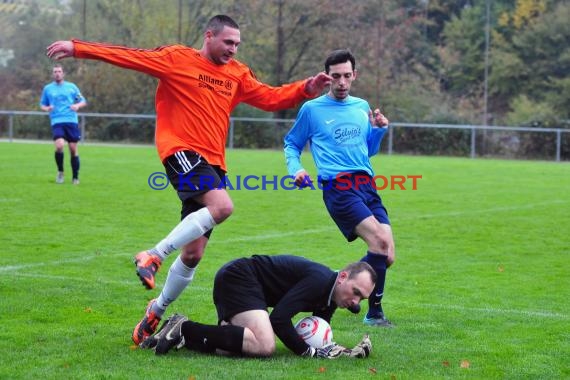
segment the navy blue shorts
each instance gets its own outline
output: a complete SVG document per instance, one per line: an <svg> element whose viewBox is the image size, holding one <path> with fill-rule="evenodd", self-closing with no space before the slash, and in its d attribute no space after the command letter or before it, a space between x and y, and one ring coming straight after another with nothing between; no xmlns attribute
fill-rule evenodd
<svg viewBox="0 0 570 380"><path fill-rule="evenodd" d="M267 310L267 305L264 294L262 290L262 286L258 281L254 270L245 258L240 258L226 264L216 273L213 289L213 298L216 308L219 322L223 321L230 322L231 318L239 313L251 310Z"/></svg>
<svg viewBox="0 0 570 380"><path fill-rule="evenodd" d="M328 181L322 181L323 195L323 200L330 215L348 241L353 241L358 237L355 232L356 226L366 218L373 215L382 224L390 224L387 211L382 202L381 198L374 187L373 178L365 173L353 173Z"/></svg>
<svg viewBox="0 0 570 380"><path fill-rule="evenodd" d="M58 123L53 125L52 126L53 140L57 139L62 138L68 142L73 142L71 143L77 142L81 140L81 135L80 130L77 123Z"/></svg>
<svg viewBox="0 0 570 380"><path fill-rule="evenodd" d="M225 181L221 181L225 176L225 172L217 166L212 166L198 153L191 151L180 151L166 158L164 164L170 183L177 192L178 196L182 203L181 216L181 220L191 213L197 211L205 206L194 199L196 197L210 190L225 189ZM203 235L209 237L214 229L211 229Z"/></svg>

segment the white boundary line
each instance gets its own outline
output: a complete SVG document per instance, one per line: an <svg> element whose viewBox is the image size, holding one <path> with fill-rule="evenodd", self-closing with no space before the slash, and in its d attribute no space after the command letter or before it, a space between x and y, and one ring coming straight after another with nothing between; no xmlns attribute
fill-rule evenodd
<svg viewBox="0 0 570 380"><path fill-rule="evenodd" d="M554 200L550 201L513 207L500 207L481 210L472 210L465 212L461 211L455 212L449 212L437 214L429 214L410 216L396 217L391 219L394 221L425 219L444 217L468 215L469 214L476 214L509 211L513 211L560 204L570 203L570 201L562 200ZM301 235L317 234L337 230L336 226L332 225L331 226L314 229L309 229L298 231L282 232L269 234L238 237L209 242L209 245L214 244L224 244L236 242L258 240L262 240L292 236Z"/></svg>
<svg viewBox="0 0 570 380"><path fill-rule="evenodd" d="M68 263L84 262L92 260L98 258L101 254L86 256L70 259L58 260L47 262L39 262L27 264L18 265L0 266L0 273L4 273L17 271L21 269L25 269L38 267L42 267L52 265L60 265ZM102 257L122 256L122 254L115 254L113 255L107 255Z"/></svg>
<svg viewBox="0 0 570 380"><path fill-rule="evenodd" d="M570 203L570 200L565 200L557 199L551 201L520 205L516 206L500 207L486 209L476 210L463 211L449 212L438 214L428 214L418 215L411 217L396 218L393 220L419 219L441 217L446 217L461 216L471 214L477 214L499 212L503 212L523 210L546 206Z"/></svg>
<svg viewBox="0 0 570 380"><path fill-rule="evenodd" d="M308 229L297 231L282 232L266 234L245 236L216 240L209 243L211 245L228 244L245 241L264 240L294 236L318 234L336 230L336 226L332 225L331 226L314 229ZM472 210L465 212L451 212L436 214L431 214L394 218L394 220L425 219L452 216L460 216L462 215L504 211L514 211L522 209L527 209L549 205L569 203L570 201L560 200L554 200L550 201L524 205L515 207L502 207L480 210ZM89 261L103 255L99 254L91 256L84 256L77 258L53 261L51 262L39 262L27 264L17 265L0 266L0 273L4 273L17 270L50 265L59 265L68 263ZM104 257L110 257L125 256L124 252L111 255L104 255Z"/></svg>
<svg viewBox="0 0 570 380"><path fill-rule="evenodd" d="M93 283L94 281L98 284L109 285L117 285L138 287L142 288L140 281L131 280L109 280L98 278L95 280L90 279L86 279L83 277L78 277L55 275L49 275L30 273L11 273L7 275L10 275L14 277L34 278L38 278L50 280L66 281L70 282L81 283ZM212 291L212 287L207 287L192 285L190 285L190 288L200 291ZM158 285L155 289L159 290L162 288ZM134 277L134 270L133 272L133 279Z"/></svg>
<svg viewBox="0 0 570 380"><path fill-rule="evenodd" d="M467 307L459 305L430 304L426 303L418 304L414 304L403 302L399 302L396 300L385 304L403 305L407 307L415 308L438 309L445 309L461 311L469 311L487 314L511 314L540 318L544 317L556 319L564 319L562 320L570 319L570 315L546 311L533 311L527 310L509 309L486 307L482 308L472 307Z"/></svg>
<svg viewBox="0 0 570 380"><path fill-rule="evenodd" d="M482 308L468 307L457 305L429 304L425 303L419 304L400 302L396 300L388 302L385 304L396 305L401 305L412 308L450 310L455 310L461 312L475 312L488 315L496 314L511 315L518 315L533 318L545 318L566 320L570 319L569 315L546 311L538 311L511 309L496 308L488 307ZM93 281L80 277L74 277L51 275L46 275L26 273L10 273L9 275L16 277L41 278L51 280L91 283ZM140 286L139 281L131 281L103 280L99 278L97 281L98 284L127 286ZM199 291L206 291L211 292L213 288L209 287L197 286L191 285L189 289Z"/></svg>
<svg viewBox="0 0 570 380"><path fill-rule="evenodd" d="M73 263L90 261L99 257L114 257L125 256L124 252L111 255L103 255L99 254L90 256L84 256L77 258L47 262L41 262L17 265L0 266L0 273L11 276L18 277L44 278L49 279L77 282L92 281L77 277L50 275L45 275L34 273L17 273L19 270L24 269L48 266L49 265L61 265L67 263ZM415 307L446 309L464 311L471 311L489 314L512 314L521 315L529 317L544 317L551 318L570 319L569 315L544 311L534 311L510 309L492 308L473 308L456 305L428 304L410 304L395 302L400 304ZM568 201L560 200L553 200L551 201L524 205L513 207L503 207L481 210L472 210L465 212L451 212L436 214L418 215L411 217L404 217L396 218L393 220L421 219L452 216L458 216L470 214L492 212L513 211L538 207L549 205L568 203ZM334 226L324 228L285 232L248 236L225 239L217 242L219 244L230 244L234 242L260 240L264 240L292 236L316 234L334 230ZM97 279L98 283L121 285L129 285L138 284L138 282L132 281L112 281ZM193 289L200 290L209 290L210 288L194 286ZM216 243L214 240L211 244Z"/></svg>

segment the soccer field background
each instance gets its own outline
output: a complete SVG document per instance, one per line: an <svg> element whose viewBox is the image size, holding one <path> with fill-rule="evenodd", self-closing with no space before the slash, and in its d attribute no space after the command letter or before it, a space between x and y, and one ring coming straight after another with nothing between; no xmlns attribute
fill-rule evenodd
<svg viewBox="0 0 570 380"><path fill-rule="evenodd" d="M371 158L377 175L386 177L420 175L414 191L409 180L400 188L379 191L390 215L396 243L396 264L388 271L384 302L385 312L397 327L390 329L364 327L360 316L339 309L331 321L335 342L352 347L368 331L374 347L370 359L315 360L296 357L279 342L276 355L270 359L247 359L209 356L182 350L160 357L132 346L131 331L143 315L147 302L158 295L174 255L168 258L157 275L157 290L145 291L136 276L132 258L137 252L154 246L179 220L180 204L173 189L153 190L148 183L150 174L164 171L153 147L132 147L80 145L81 185L71 185L69 153L65 150L66 183L56 186L52 144L39 143L0 143L0 245L0 379L254 379L444 379L561 379L570 377L570 166L564 163L454 158L379 155ZM216 313L210 296L214 274L222 264L234 258L259 253L301 255L337 269L364 256L364 242L347 243L329 217L322 202L320 190L288 190L267 185L263 191L260 178L258 190L229 190L235 206L234 214L215 230L193 283L169 309L167 315L178 312L200 322L216 323ZM287 174L282 151L233 150L228 152L229 181L239 176L282 177ZM303 159L311 173L315 174L308 152Z"/></svg>

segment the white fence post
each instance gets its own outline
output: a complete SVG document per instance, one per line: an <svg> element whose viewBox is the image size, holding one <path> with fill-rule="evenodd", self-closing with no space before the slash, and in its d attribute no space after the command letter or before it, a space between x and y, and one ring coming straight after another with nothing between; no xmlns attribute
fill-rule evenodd
<svg viewBox="0 0 570 380"><path fill-rule="evenodd" d="M560 162L561 158L561 133L562 133L561 129L558 129L556 132L557 136L556 147L556 161L559 162Z"/></svg>
<svg viewBox="0 0 570 380"><path fill-rule="evenodd" d="M476 157L476 130L475 128L471 128L471 144L470 155L472 159Z"/></svg>
<svg viewBox="0 0 570 380"><path fill-rule="evenodd" d="M9 129L8 133L9 137L9 141L12 142L13 140L13 121L14 113L9 113Z"/></svg>

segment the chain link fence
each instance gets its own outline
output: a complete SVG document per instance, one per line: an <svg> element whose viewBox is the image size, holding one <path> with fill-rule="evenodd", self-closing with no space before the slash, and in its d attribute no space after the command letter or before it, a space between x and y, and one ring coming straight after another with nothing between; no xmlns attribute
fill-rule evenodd
<svg viewBox="0 0 570 380"><path fill-rule="evenodd" d="M406 123L396 122L390 124L389 132L384 138L381 151L388 154L430 155L470 157L490 157L495 158L570 161L570 129L556 128L462 125ZM82 143L94 143L98 142L130 144L154 144L154 135L155 115L92 113L79 113L80 125L82 132ZM246 149L282 149L284 136L294 123L293 119L255 118L237 117L230 119L227 147ZM22 140L51 140L51 131L47 114L43 112L27 111L10 111L0 110L0 139L7 141Z"/></svg>

